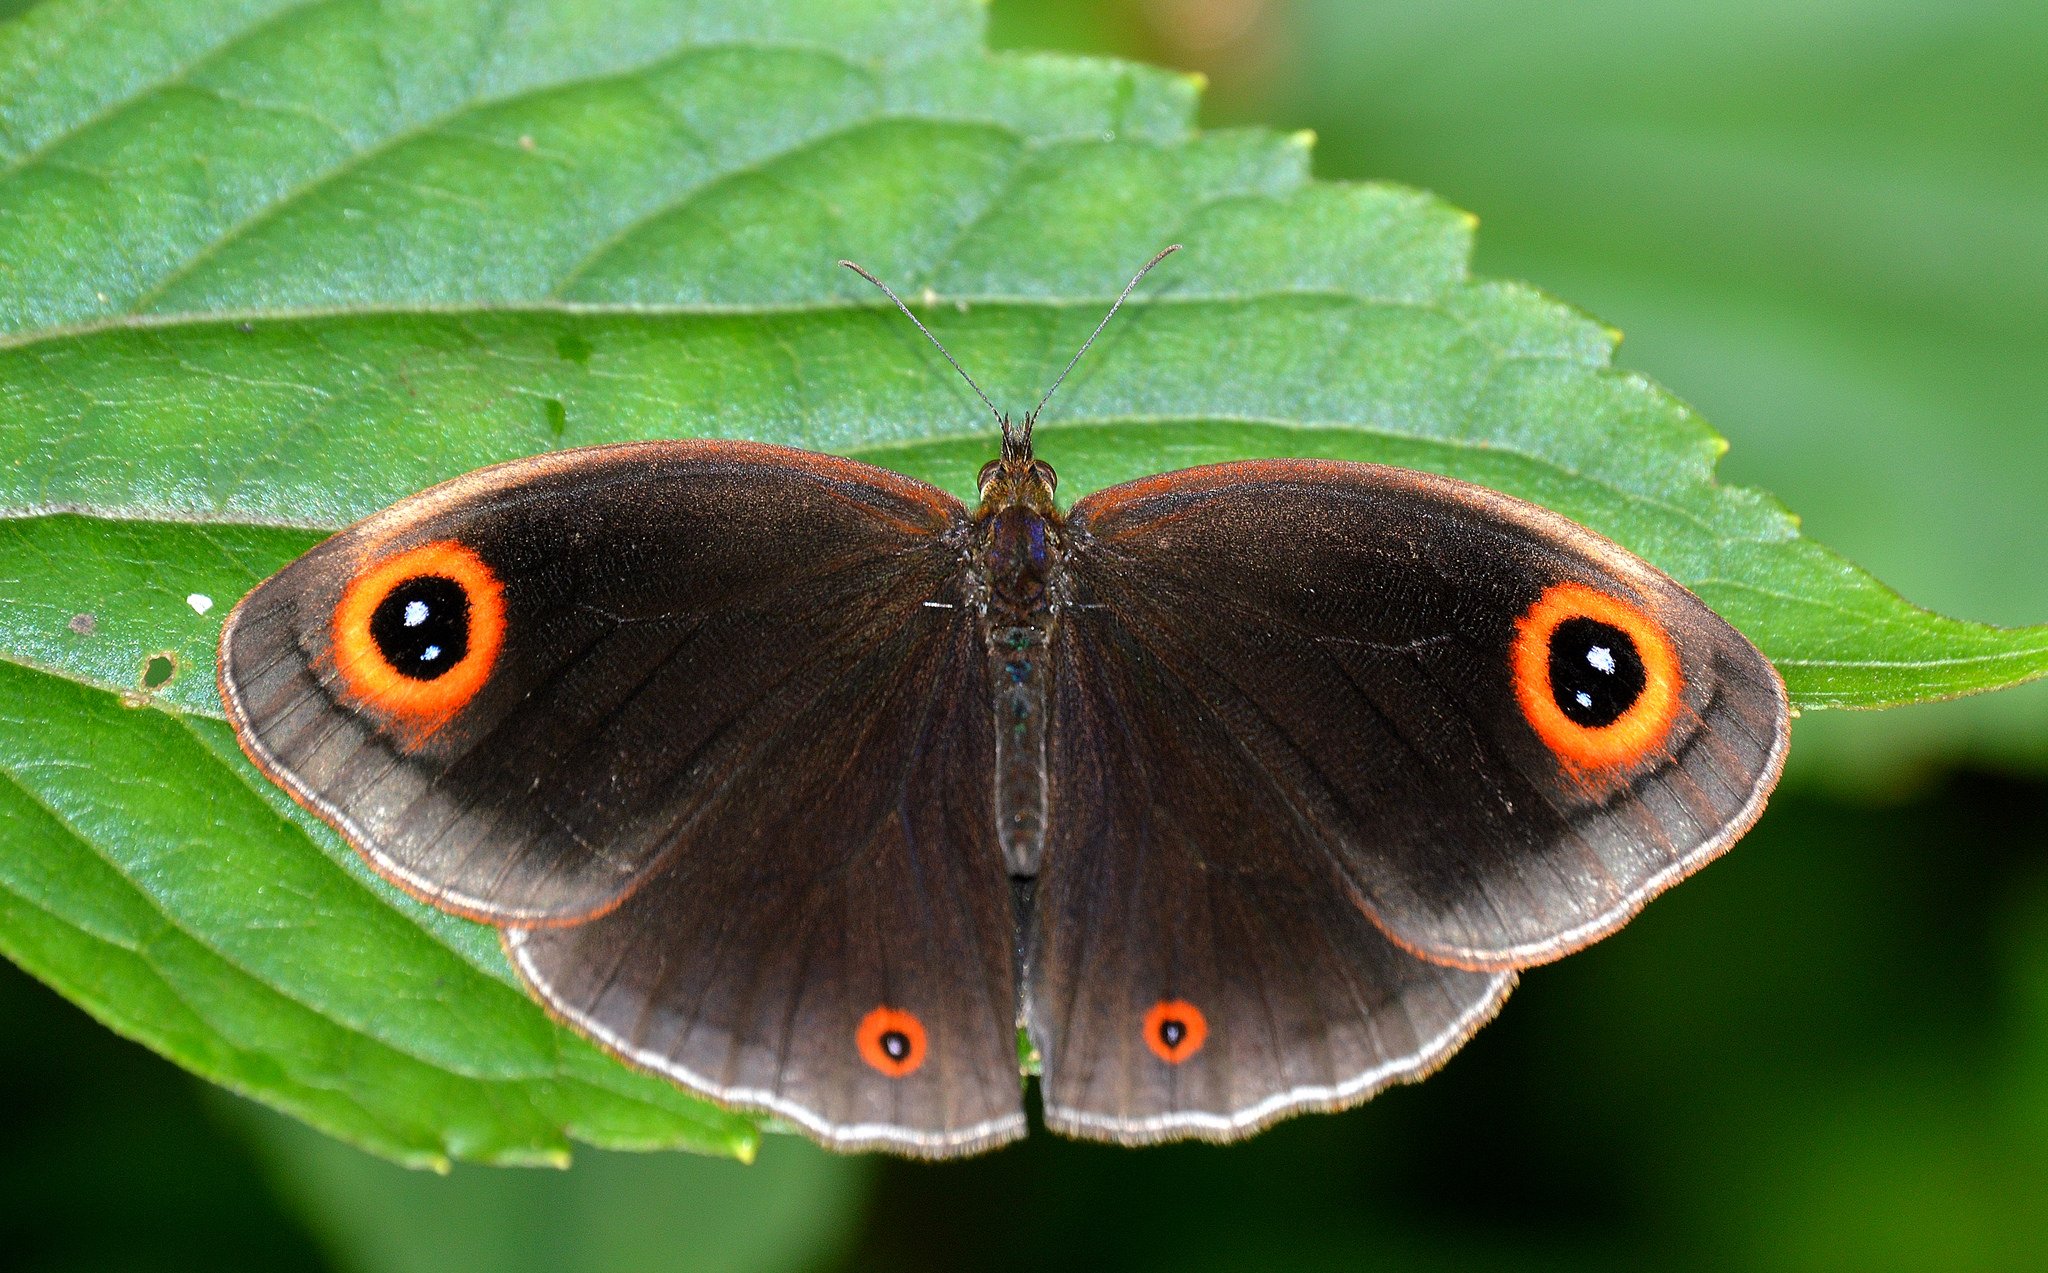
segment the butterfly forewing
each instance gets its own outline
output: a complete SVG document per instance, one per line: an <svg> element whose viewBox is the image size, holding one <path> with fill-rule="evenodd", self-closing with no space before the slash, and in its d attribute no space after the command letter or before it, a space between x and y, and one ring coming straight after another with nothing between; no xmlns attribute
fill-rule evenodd
<svg viewBox="0 0 2048 1273"><path fill-rule="evenodd" d="M1633 556L1558 516L1468 484L1377 466L1289 461L1219 465L1099 491L1074 508L1067 566L1075 582L1075 632L1111 621L1160 669L1150 696L1172 696L1227 735L1247 776L1270 791L1274 816L1234 829L1255 847L1299 836L1319 846L1348 890L1390 938L1434 962L1501 969L1554 959L1613 930L1652 896L1729 845L1755 818L1784 758L1788 713L1781 682L1757 650L1686 591ZM1180 769L1183 791L1219 782L1213 763ZM1128 715L1131 694L1110 701Z"/></svg>

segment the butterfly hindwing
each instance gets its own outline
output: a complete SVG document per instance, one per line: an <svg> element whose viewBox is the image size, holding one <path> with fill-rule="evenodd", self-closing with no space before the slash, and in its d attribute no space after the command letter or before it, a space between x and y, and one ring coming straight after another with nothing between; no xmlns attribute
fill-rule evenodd
<svg viewBox="0 0 2048 1273"><path fill-rule="evenodd" d="M509 931L506 945L522 975L558 1013L628 1058L727 1102L781 1113L839 1149L881 1146L926 1156L969 1152L1023 1132L1007 885L994 841L988 774L993 762L983 658L972 626L927 613L899 617L834 684L786 722L776 741L708 805L672 854L617 911L577 927Z"/></svg>
<svg viewBox="0 0 2048 1273"><path fill-rule="evenodd" d="M1025 997L1030 1030L1043 1056L1044 1109L1048 1124L1069 1134L1134 1143L1191 1136L1230 1140L1302 1109L1340 1107L1431 1071L1498 1010L1514 974L1471 972L1426 962L1398 948L1373 925L1322 847L1233 734L1234 721L1186 688L1112 608L1086 605L1068 610L1055 664L1049 753L1053 815L1035 901Z"/></svg>

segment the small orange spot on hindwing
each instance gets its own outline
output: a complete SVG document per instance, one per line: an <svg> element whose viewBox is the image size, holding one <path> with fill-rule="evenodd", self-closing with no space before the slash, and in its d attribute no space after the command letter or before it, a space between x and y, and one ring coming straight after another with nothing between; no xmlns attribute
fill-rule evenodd
<svg viewBox="0 0 2048 1273"><path fill-rule="evenodd" d="M489 679L506 632L503 587L494 572L471 548L453 541L437 541L367 564L345 588L331 619L332 660L348 692L357 704L384 717L408 746L417 746L470 702Z"/></svg>
<svg viewBox="0 0 2048 1273"><path fill-rule="evenodd" d="M1571 771L1609 770L1633 764L1663 747L1679 708L1683 683L1678 656L1667 633L1648 613L1626 600L1573 582L1550 586L1516 622L1510 657L1511 678L1521 712L1541 740Z"/></svg>
<svg viewBox="0 0 2048 1273"><path fill-rule="evenodd" d="M856 1044L862 1059L871 1067L890 1078L903 1078L914 1072L922 1065L927 1053L927 1035L921 1023L912 1013L886 1006L878 1006L865 1015L856 1031Z"/></svg>
<svg viewBox="0 0 2048 1273"><path fill-rule="evenodd" d="M1145 1044L1162 1060L1170 1064L1180 1064L1199 1052L1206 1040L1208 1029L1204 1013L1192 1003L1181 999L1168 999L1156 1003L1146 1014L1142 1027Z"/></svg>

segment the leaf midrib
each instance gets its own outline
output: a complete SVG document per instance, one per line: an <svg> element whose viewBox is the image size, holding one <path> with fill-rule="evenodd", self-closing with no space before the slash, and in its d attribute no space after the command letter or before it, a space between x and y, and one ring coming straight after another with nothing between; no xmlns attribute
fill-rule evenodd
<svg viewBox="0 0 2048 1273"><path fill-rule="evenodd" d="M1204 423L1236 424L1300 432L1345 433L1408 443L1422 443L1459 452L1516 459L1630 503L1658 509L1691 525L1715 544L1778 543L1786 540L1731 535L1715 530L1702 514L1651 494L1629 489L1527 449L1417 432L1406 432L1345 421L1319 421L1244 413L1208 412L1199 417L1142 413L1099 415L1057 423L1042 435L1056 437L1064 431L1129 426L1154 427ZM45 516L72 515L111 521L190 526L230 525L266 529L333 532L342 528L332 523L196 515L182 518L159 510L128 510L121 507L66 503L45 505L0 505L0 520L22 520ZM892 452L901 452L932 443L973 437L988 431L978 421L974 426L935 432L914 441L897 440L847 448L841 454L875 463ZM1503 353L1500 363L1566 361L1570 359Z"/></svg>

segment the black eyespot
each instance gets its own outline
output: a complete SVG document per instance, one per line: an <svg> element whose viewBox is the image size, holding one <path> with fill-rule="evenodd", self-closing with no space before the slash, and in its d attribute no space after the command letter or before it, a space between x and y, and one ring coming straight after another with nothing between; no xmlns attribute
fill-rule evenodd
<svg viewBox="0 0 2048 1273"><path fill-rule="evenodd" d="M1187 1036L1187 1025L1178 1019L1168 1018L1159 1024L1158 1033L1161 1042L1169 1049L1176 1049Z"/></svg>
<svg viewBox="0 0 2048 1273"><path fill-rule="evenodd" d="M406 580L393 587L375 609L370 620L370 633L378 649L391 668L407 678L420 681L433 681L460 663L468 653L470 621L469 595L457 581L445 577L428 575Z"/></svg>
<svg viewBox="0 0 2048 1273"><path fill-rule="evenodd" d="M1624 716L1643 694L1647 681L1646 669L1634 640L1619 628L1591 618L1575 617L1559 622L1550 636L1548 667L1551 693L1558 708L1573 723L1590 729L1609 725Z"/></svg>
<svg viewBox="0 0 2048 1273"><path fill-rule="evenodd" d="M907 1057L911 1049L911 1043L907 1035L899 1031L889 1030L880 1035L879 1044L884 1053L892 1060L900 1062Z"/></svg>

